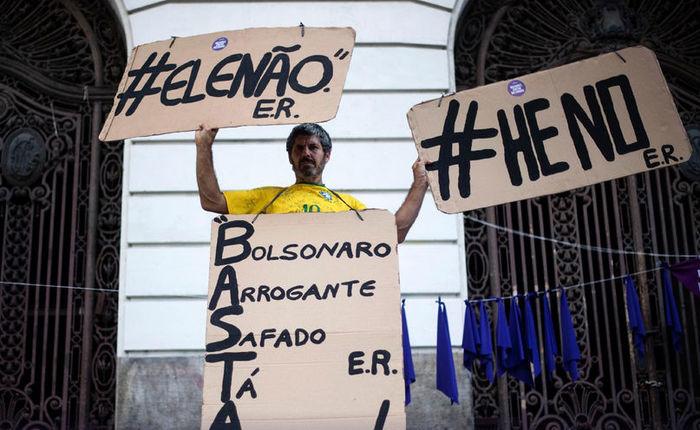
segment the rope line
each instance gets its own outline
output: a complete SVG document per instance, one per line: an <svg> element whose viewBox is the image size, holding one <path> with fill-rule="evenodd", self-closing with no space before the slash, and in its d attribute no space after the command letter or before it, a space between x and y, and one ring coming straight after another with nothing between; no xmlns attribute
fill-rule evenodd
<svg viewBox="0 0 700 430"><path fill-rule="evenodd" d="M91 288L74 286L64 285L43 284L33 283L18 282L0 281L0 285L15 285L29 287L38 287L55 288L59 288L75 290L82 290L104 292L118 292L118 289L107 289Z"/></svg>
<svg viewBox="0 0 700 430"><path fill-rule="evenodd" d="M609 278L595 280L568 286L552 288L547 290L515 294L510 296L494 297L471 299L465 300L472 303L497 301L500 300L510 300L516 298L524 298L528 296L539 296L560 291L565 291L576 288L622 279L629 275L630 276L634 276L646 273L658 271L662 269L660 266L655 268L621 275L617 275Z"/></svg>
<svg viewBox="0 0 700 430"><path fill-rule="evenodd" d="M537 235L519 230L513 229L476 218L470 215L465 215L465 218L488 227L513 234L534 239L545 241L570 247L605 253L627 255L639 255L663 258L697 258L699 255L689 254L675 254L653 253L621 250L583 244L564 241L548 237Z"/></svg>

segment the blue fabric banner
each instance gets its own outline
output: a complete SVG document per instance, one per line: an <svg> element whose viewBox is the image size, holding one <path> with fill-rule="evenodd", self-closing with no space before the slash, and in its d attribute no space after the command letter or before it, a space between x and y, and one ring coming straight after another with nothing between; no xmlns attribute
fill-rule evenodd
<svg viewBox="0 0 700 430"><path fill-rule="evenodd" d="M664 303L665 318L666 324L670 329L672 342L675 351L681 351L681 339L683 332L675 298L671 286L671 279L669 267L666 263L662 263L662 276Z"/></svg>
<svg viewBox="0 0 700 430"><path fill-rule="evenodd" d="M538 340L536 328L534 321L531 304L532 294L527 294L525 301L525 310L524 314L525 322L525 338L526 358L528 362L532 364L533 371L535 377L539 376L541 372L541 365L539 351Z"/></svg>
<svg viewBox="0 0 700 430"><path fill-rule="evenodd" d="M465 315L463 331L462 348L464 352L463 364L466 369L472 370L474 361L478 358L480 340L478 328L475 315L471 303L467 300L465 300Z"/></svg>
<svg viewBox="0 0 700 430"><path fill-rule="evenodd" d="M629 274L625 278L628 319L629 328L632 334L633 344L640 362L643 362L645 354L645 340L646 332L636 287L633 279Z"/></svg>
<svg viewBox="0 0 700 430"><path fill-rule="evenodd" d="M405 386L405 405L408 405L411 401L410 385L416 381L411 348L405 313L405 299L403 299L401 308L402 324L402 338L403 360L403 371Z"/></svg>
<svg viewBox="0 0 700 430"><path fill-rule="evenodd" d="M542 294L543 312L543 321L544 341L543 343L545 367L548 376L552 375L556 368L556 355L558 355L558 349L552 317L548 297L548 293Z"/></svg>
<svg viewBox="0 0 700 430"><path fill-rule="evenodd" d="M508 323L504 304L502 298L498 298L498 306L497 325L496 334L497 360L497 370L498 376L504 375L508 368L508 356L512 347Z"/></svg>
<svg viewBox="0 0 700 430"><path fill-rule="evenodd" d="M450 398L451 404L458 403L458 391L450 338L447 314L445 305L439 298L438 303L437 338L436 365L436 385L438 390L442 392Z"/></svg>
<svg viewBox="0 0 700 430"><path fill-rule="evenodd" d="M519 309L519 304L517 299L512 299L510 305L509 331L511 342L511 350L506 359L507 369L512 376L528 385L532 385L532 376L529 363L526 359L522 330L521 329L521 319Z"/></svg>
<svg viewBox="0 0 700 430"><path fill-rule="evenodd" d="M480 336L479 353L479 359L480 365L484 372L487 379L492 383L493 383L495 375L494 376L493 344L490 327L488 316L484 302L482 300L479 305L480 309L479 338Z"/></svg>
<svg viewBox="0 0 700 430"><path fill-rule="evenodd" d="M561 293L560 310L560 321L562 333L562 353L564 368L570 374L571 379L575 381L579 379L579 374L577 365L580 358L580 351L577 343L575 331L567 300L566 291L562 289Z"/></svg>

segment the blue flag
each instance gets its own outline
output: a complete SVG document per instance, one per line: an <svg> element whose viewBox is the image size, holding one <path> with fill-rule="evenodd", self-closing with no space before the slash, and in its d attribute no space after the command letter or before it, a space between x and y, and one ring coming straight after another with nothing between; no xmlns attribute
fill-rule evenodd
<svg viewBox="0 0 700 430"><path fill-rule="evenodd" d="M569 308L565 290L561 290L560 313L560 320L562 332L562 350L563 364L565 369L569 374L572 380L575 381L579 379L578 367L577 366L580 359L580 351L576 341L576 337L572 319Z"/></svg>
<svg viewBox="0 0 700 430"><path fill-rule="evenodd" d="M450 398L451 404L458 403L458 391L450 338L448 322L445 304L439 298L438 303L437 341L436 362L436 371L437 389L442 392Z"/></svg>
<svg viewBox="0 0 700 430"><path fill-rule="evenodd" d="M479 335L480 339L479 350L479 358L480 364L488 380L492 383L494 380L493 345L489 321L486 309L483 300L480 303L480 312Z"/></svg>
<svg viewBox="0 0 700 430"><path fill-rule="evenodd" d="M544 348L544 360L546 373L550 376L555 371L556 365L555 359L558 354L558 349L557 344L551 311L547 295L549 293L545 293L542 297L543 307L543 322L544 340L543 344Z"/></svg>
<svg viewBox="0 0 700 430"><path fill-rule="evenodd" d="M405 299L403 299L401 308L402 324L402 338L403 360L403 373L405 385L405 405L408 405L411 401L410 385L416 381L411 348L405 313Z"/></svg>
<svg viewBox="0 0 700 430"><path fill-rule="evenodd" d="M512 347L508 324L506 317L505 307L502 299L499 297L497 306L498 310L496 333L497 361L497 372L499 377L506 372L508 368L508 356Z"/></svg>
<svg viewBox="0 0 700 430"><path fill-rule="evenodd" d="M473 363L478 357L480 340L478 328L475 315L471 303L467 300L465 300L465 315L463 332L462 347L464 351L463 366L472 371Z"/></svg>
<svg viewBox="0 0 700 430"><path fill-rule="evenodd" d="M526 340L525 344L526 350L526 357L528 362L532 363L535 378L541 373L541 366L538 343L538 339L532 311L531 302L532 295L528 294L525 300L525 310L524 314L525 322L525 336Z"/></svg>
<svg viewBox="0 0 700 430"><path fill-rule="evenodd" d="M665 263L663 263L662 275L665 317L666 325L670 328L673 347L677 352L681 350L681 339L683 332L674 295L672 290L669 266Z"/></svg>
<svg viewBox="0 0 700 430"><path fill-rule="evenodd" d="M641 363L644 359L645 353L645 343L644 339L646 332L635 284L633 279L629 274L625 278L627 305L629 328L632 334L633 342L638 358Z"/></svg>
<svg viewBox="0 0 700 430"><path fill-rule="evenodd" d="M511 350L506 359L506 363L510 374L515 378L523 382L528 385L532 385L533 382L529 363L526 359L525 350L521 326L521 320L517 298L512 298L510 308L509 331L511 342Z"/></svg>

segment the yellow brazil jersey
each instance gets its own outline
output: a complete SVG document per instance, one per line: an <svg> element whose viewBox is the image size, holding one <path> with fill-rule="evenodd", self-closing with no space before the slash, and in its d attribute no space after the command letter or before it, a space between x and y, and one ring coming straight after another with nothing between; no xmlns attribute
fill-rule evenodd
<svg viewBox="0 0 700 430"><path fill-rule="evenodd" d="M289 187L275 199L275 197L284 189L280 187L264 187L248 190L223 191L225 197L229 214L258 214L271 202L270 206L263 212L268 214L277 213L320 212L340 212L352 209L359 210L366 209L365 205L350 195L342 193L335 194L326 187L322 185L299 183Z"/></svg>

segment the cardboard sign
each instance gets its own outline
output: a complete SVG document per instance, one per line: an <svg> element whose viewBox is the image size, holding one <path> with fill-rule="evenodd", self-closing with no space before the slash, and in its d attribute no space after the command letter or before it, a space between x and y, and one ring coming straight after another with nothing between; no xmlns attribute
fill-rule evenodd
<svg viewBox="0 0 700 430"><path fill-rule="evenodd" d="M688 160L691 153L689 141L654 53L644 47L634 47L556 68L457 93L451 96L418 104L408 112L408 119L420 157L426 161L429 181L438 209L449 214L568 190Z"/></svg>
<svg viewBox="0 0 700 430"><path fill-rule="evenodd" d="M253 216L222 216L212 222L212 238L201 429L351 429L355 430L405 429L403 368L396 229L394 216L385 210L362 211L363 222L353 212L335 213L261 215L252 224Z"/></svg>
<svg viewBox="0 0 700 430"><path fill-rule="evenodd" d="M335 118L354 47L355 33L352 28L292 28L259 28L213 33L156 42L137 46L132 52L109 115L100 134L102 141L183 131L195 130L202 122L214 127L320 122Z"/></svg>

